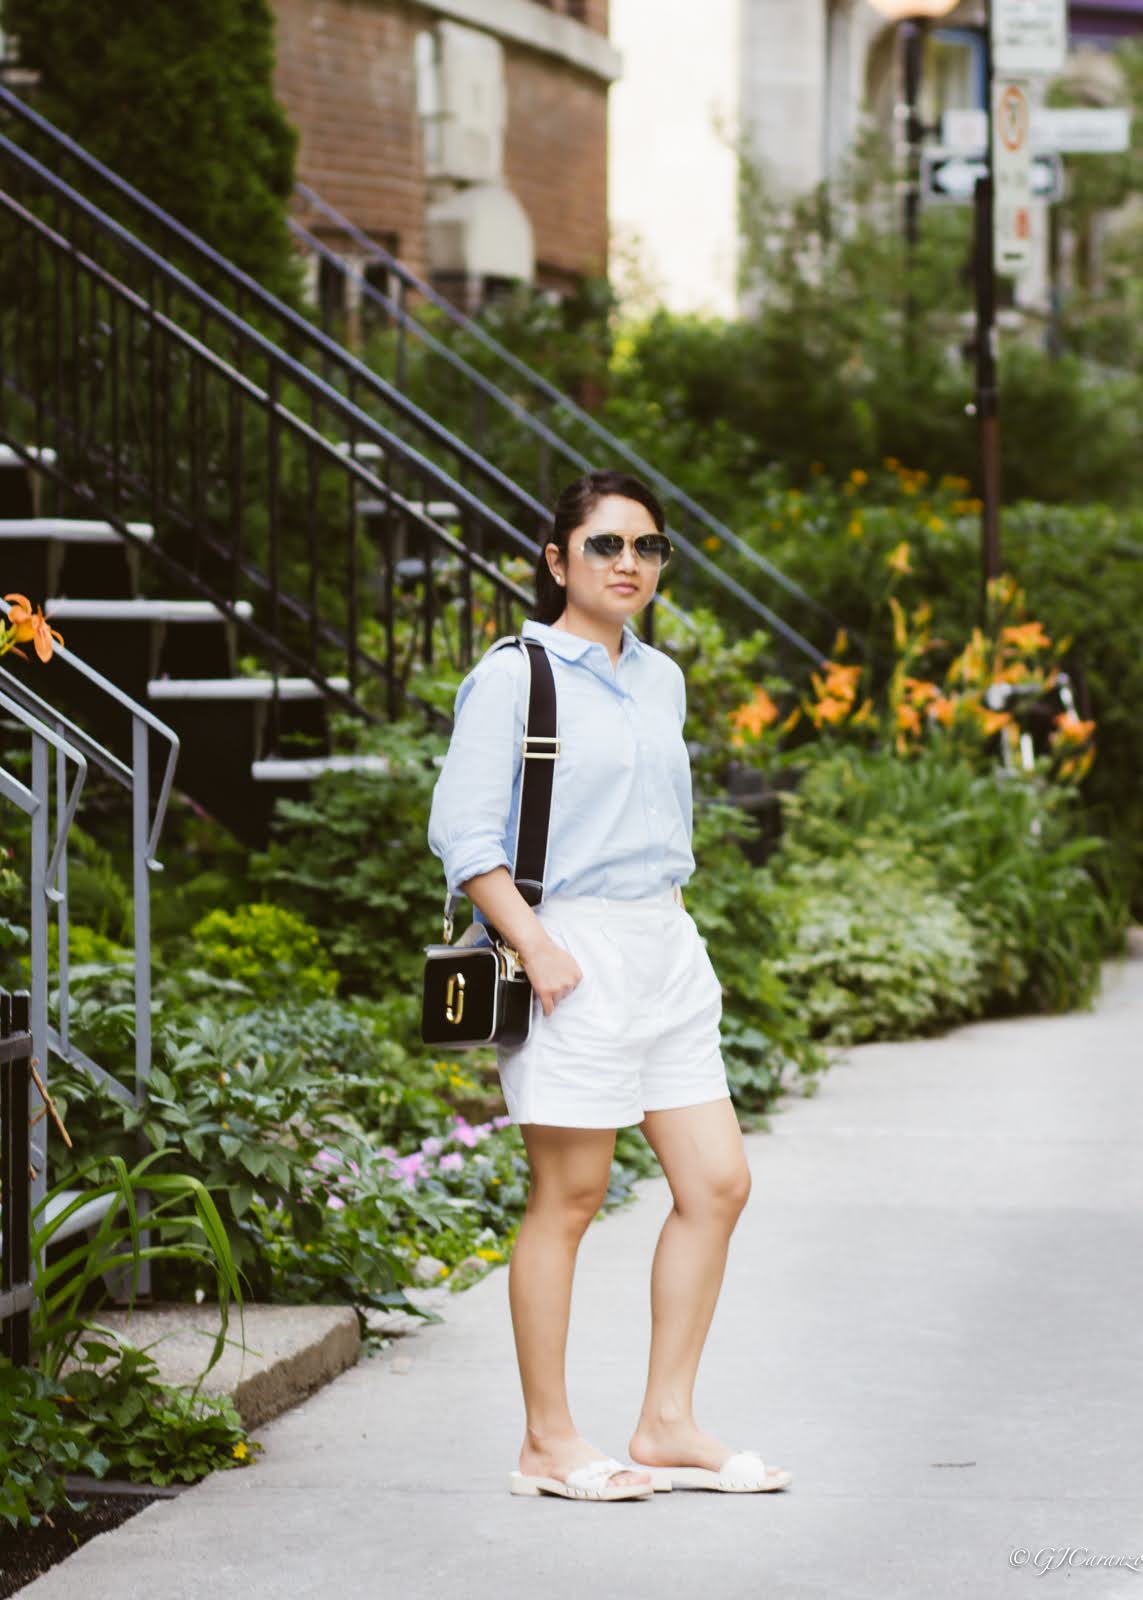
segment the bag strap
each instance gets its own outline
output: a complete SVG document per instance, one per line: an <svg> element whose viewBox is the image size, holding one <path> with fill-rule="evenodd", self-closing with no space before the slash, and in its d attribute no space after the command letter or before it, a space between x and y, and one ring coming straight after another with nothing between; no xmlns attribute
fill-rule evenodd
<svg viewBox="0 0 1143 1600"><path fill-rule="evenodd" d="M503 637L487 653L507 645L517 645L525 651L529 664L529 698L523 750L521 793L518 817L513 876L517 889L532 908L543 900L543 881L546 864L555 763L560 753L556 719L557 710L555 680L547 653L540 641L516 635ZM451 943L453 911L460 894L445 895L445 943ZM508 943L490 922L486 924L490 937L503 945Z"/></svg>

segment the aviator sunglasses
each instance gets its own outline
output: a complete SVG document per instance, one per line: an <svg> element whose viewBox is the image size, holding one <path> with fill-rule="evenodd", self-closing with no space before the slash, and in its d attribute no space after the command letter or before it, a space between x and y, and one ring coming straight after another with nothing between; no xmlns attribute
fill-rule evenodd
<svg viewBox="0 0 1143 1600"><path fill-rule="evenodd" d="M620 533L601 532L586 536L582 546L582 555L591 566L602 566L611 563L618 557L628 542ZM670 559L673 547L668 537L660 533L637 535L631 542L638 560L664 567Z"/></svg>

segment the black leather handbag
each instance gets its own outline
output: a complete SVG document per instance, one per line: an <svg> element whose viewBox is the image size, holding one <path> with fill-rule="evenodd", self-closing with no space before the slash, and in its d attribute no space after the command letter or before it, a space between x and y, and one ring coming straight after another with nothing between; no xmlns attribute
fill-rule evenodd
<svg viewBox="0 0 1143 1600"><path fill-rule="evenodd" d="M534 991L517 952L492 925L473 921L457 944L452 944L454 906L460 896L445 893L443 943L425 946L421 1031L423 1042L455 1051L497 1044L514 1047L525 1042L531 1031ZM555 760L560 756L556 727L556 691L551 665L541 642L519 636L507 636L491 647L491 651L514 644L526 650L530 668L530 687L513 879L530 907L542 902Z"/></svg>

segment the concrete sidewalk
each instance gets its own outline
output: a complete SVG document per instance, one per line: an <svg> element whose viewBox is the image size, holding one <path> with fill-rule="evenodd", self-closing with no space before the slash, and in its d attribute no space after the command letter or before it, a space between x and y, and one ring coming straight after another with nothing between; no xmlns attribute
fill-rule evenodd
<svg viewBox="0 0 1143 1600"><path fill-rule="evenodd" d="M257 1600L360 1600L615 1595L752 1600L908 1600L1070 1592L1104 1600L1143 1596L1143 1158L1143 930L1134 930L1130 960L1106 965L1104 991L1093 1013L976 1024L936 1040L857 1047L832 1069L815 1099L790 1101L773 1116L773 1132L748 1137L755 1188L733 1238L726 1280L699 1374L698 1420L734 1447L753 1447L795 1474L786 1493L732 1496L679 1491L644 1502L598 1504L508 1495L523 1425L504 1269L444 1305L446 1324L420 1329L258 1431L266 1452L252 1469L218 1474L175 1499L154 1504L21 1592L33 1600L198 1600L229 1593ZM592 1226L581 1248L567 1357L577 1424L596 1446L623 1458L641 1395L649 1330L647 1270L669 1197L664 1179L645 1182L633 1206ZM1065 1560L1075 1564L1039 1576L1034 1563Z"/></svg>

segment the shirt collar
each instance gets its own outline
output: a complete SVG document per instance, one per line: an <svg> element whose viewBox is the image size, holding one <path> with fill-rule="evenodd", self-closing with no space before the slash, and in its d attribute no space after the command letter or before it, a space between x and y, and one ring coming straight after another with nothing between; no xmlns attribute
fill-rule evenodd
<svg viewBox="0 0 1143 1600"><path fill-rule="evenodd" d="M555 654L568 661L578 660L597 642L528 617L524 622L520 631L523 637L535 637ZM619 660L626 659L629 654L636 655L648 648L638 637L629 624L623 624L623 646Z"/></svg>

